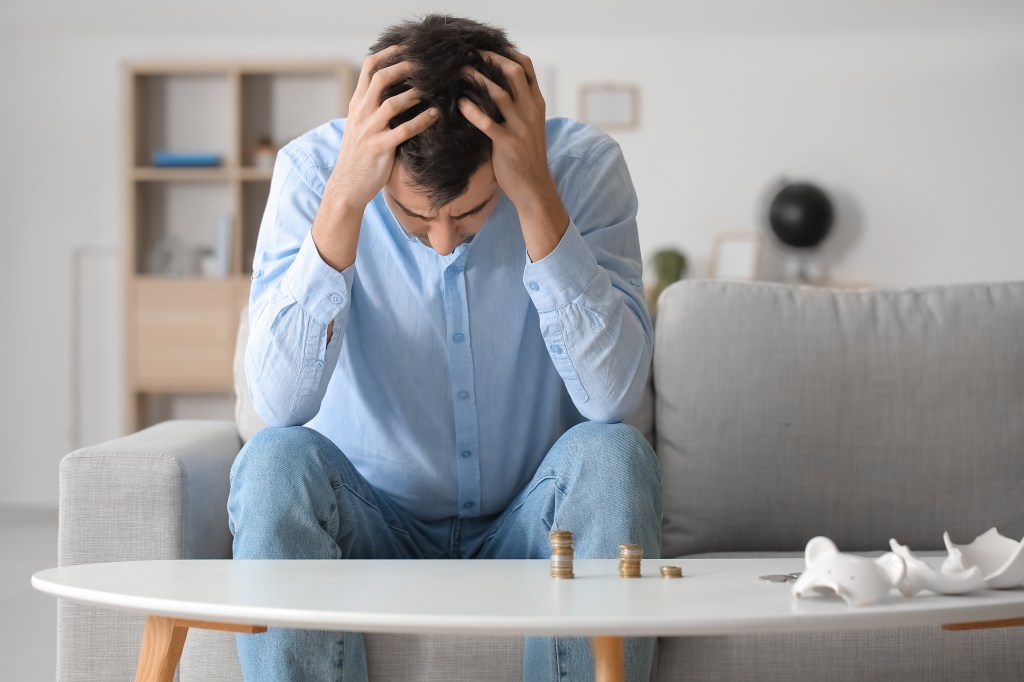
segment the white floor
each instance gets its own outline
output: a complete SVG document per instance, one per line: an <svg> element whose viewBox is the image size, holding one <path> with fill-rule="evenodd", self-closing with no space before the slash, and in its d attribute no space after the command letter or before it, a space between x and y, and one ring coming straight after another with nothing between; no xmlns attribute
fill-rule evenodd
<svg viewBox="0 0 1024 682"><path fill-rule="evenodd" d="M36 571L57 566L57 510L24 509L0 507L0 680L14 682L54 681L56 673L56 599L36 591L30 585L31 575Z"/></svg>

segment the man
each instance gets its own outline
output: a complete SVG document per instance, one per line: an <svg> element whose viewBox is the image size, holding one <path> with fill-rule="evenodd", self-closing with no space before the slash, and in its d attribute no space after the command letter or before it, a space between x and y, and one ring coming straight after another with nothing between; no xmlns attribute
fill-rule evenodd
<svg viewBox="0 0 1024 682"><path fill-rule="evenodd" d="M232 468L229 511L235 559L451 558L547 558L550 529L572 530L580 558L614 558L619 543L639 542L649 558L660 555L660 474L655 455L637 430L619 423L639 405L652 354L652 326L644 304L636 221L636 197L619 148L611 138L571 120L547 120L533 67L500 30L462 18L430 16L385 30L363 66L346 119L331 121L289 143L278 155L254 263L246 369L254 406L270 426L248 442ZM237 639L246 679L365 679L365 654L359 634L272 629L266 634ZM525 679L593 679L593 664L586 638L527 639L523 669ZM630 639L626 654L629 679L649 677L654 642Z"/></svg>

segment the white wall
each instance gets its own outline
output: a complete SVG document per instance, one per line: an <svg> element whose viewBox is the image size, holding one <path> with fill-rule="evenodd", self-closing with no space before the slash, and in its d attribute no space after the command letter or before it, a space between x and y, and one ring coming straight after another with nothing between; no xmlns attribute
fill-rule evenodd
<svg viewBox="0 0 1024 682"><path fill-rule="evenodd" d="M817 181L836 195L841 215L831 255L835 278L897 286L1024 278L1024 233L1020 201L1024 173L1024 13L1012 2L950 3L832 3L791 0L773 5L789 11L769 12L752 0L723 3L677 2L662 21L655 2L630 3L636 13L621 16L621 3L560 2L558 22L538 25L532 8L478 11L464 1L461 10L506 25L519 44L551 78L551 114L574 115L580 82L636 82L642 89L642 128L619 135L641 200L641 241L646 255L659 246L678 246L692 258L694 275L705 273L714 234L755 229L760 193L780 172ZM358 60L378 28L416 8L407 1L393 15L372 7L347 17L340 3L302 0L289 23L260 3L215 3L218 14L206 16L199 0L177 3L174 17L144 13L142 3L66 1L35 9L28 3L0 7L0 208L4 266L0 270L4 318L0 344L0 425L6 440L0 454L0 503L55 505L58 460L73 447L115 437L123 430L119 259L122 214L120 60L143 58L339 56ZM332 19L326 25L309 19L323 9ZM616 5L620 15L599 14Z"/></svg>

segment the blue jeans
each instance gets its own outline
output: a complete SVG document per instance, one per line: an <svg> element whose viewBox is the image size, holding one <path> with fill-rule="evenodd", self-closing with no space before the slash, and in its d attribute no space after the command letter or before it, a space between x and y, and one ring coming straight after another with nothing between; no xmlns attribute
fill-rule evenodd
<svg viewBox="0 0 1024 682"><path fill-rule="evenodd" d="M329 439L306 427L264 429L243 448L232 467L228 509L234 559L549 558L548 532L552 527L573 529L576 558L615 558L620 542L641 543L648 559L661 556L661 475L655 454L641 434L629 425L588 423L571 428L551 448L532 479L500 516L481 519L453 518L427 522L412 517L371 486ZM368 678L362 634L270 628L265 634L237 636L237 647L245 679L273 681L294 680L358 682ZM546 638L530 637L524 647L523 680L594 680L594 669L588 639L568 637ZM656 640L649 638L629 638L625 645L626 679L649 680Z"/></svg>

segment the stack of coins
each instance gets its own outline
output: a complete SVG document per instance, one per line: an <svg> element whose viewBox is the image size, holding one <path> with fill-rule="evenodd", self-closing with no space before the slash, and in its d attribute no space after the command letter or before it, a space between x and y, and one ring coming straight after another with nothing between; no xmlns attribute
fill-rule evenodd
<svg viewBox="0 0 1024 682"><path fill-rule="evenodd" d="M573 534L569 531L550 531L549 538L551 549L551 577L555 578L568 579L574 578L573 565L574 552L573 547Z"/></svg>
<svg viewBox="0 0 1024 682"><path fill-rule="evenodd" d="M682 568L678 566L668 565L660 567L661 576L664 578L683 578Z"/></svg>
<svg viewBox="0 0 1024 682"><path fill-rule="evenodd" d="M643 547L633 544L619 544L619 572L621 577L628 578L641 578L641 560L643 556Z"/></svg>

